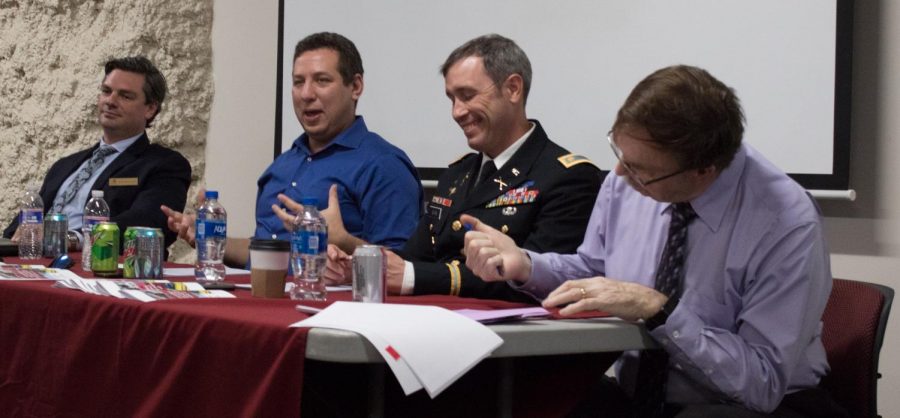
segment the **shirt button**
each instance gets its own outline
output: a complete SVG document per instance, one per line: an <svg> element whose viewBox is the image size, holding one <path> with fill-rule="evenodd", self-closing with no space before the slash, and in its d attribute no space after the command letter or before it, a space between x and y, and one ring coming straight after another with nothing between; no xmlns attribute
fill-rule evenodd
<svg viewBox="0 0 900 418"><path fill-rule="evenodd" d="M313 161L312 160L312 159L311 157L307 157L306 161L307 160L309 162Z"/></svg>
<svg viewBox="0 0 900 418"><path fill-rule="evenodd" d="M291 183L292 187L296 187L297 185L297 183L295 182L293 182Z"/></svg>
<svg viewBox="0 0 900 418"><path fill-rule="evenodd" d="M672 333L672 337L675 339L678 339L680 336L680 332L678 330L674 330Z"/></svg>
<svg viewBox="0 0 900 418"><path fill-rule="evenodd" d="M683 370L681 364L679 363L675 363L674 367L678 370Z"/></svg>
<svg viewBox="0 0 900 418"><path fill-rule="evenodd" d="M713 372L714 371L710 368L708 368L704 370L704 373L707 375L711 375Z"/></svg>
<svg viewBox="0 0 900 418"><path fill-rule="evenodd" d="M661 344L664 346L668 346L669 342L670 341L666 338L664 338L661 340Z"/></svg>
<svg viewBox="0 0 900 418"><path fill-rule="evenodd" d="M277 239L277 234L272 234L272 239Z"/></svg>

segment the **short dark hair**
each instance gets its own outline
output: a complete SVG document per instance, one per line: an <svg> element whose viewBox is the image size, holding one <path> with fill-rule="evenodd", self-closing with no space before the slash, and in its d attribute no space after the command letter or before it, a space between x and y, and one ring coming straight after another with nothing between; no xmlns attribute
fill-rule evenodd
<svg viewBox="0 0 900 418"><path fill-rule="evenodd" d="M662 149L673 154L686 170L715 166L719 172L729 165L741 144L744 130L744 117L740 102L734 91L701 68L682 65L661 68L643 79L632 91L618 112L613 130L629 127L646 129L650 136L650 140Z"/></svg>
<svg viewBox="0 0 900 418"><path fill-rule="evenodd" d="M524 92L524 101L526 101L530 88L532 77L532 69L529 59L522 49L512 40L497 34L489 34L474 38L457 48L450 54L441 67L440 72L445 78L450 68L459 61L470 56L481 57L488 76L499 86L512 74L518 74L523 78Z"/></svg>
<svg viewBox="0 0 900 418"><path fill-rule="evenodd" d="M328 32L320 32L309 35L298 42L295 48L293 60L295 61L299 56L308 51L319 49L330 49L337 52L339 58L338 65L338 70L343 80L344 85L349 85L356 74L363 75L364 71L360 54L353 42L340 34Z"/></svg>
<svg viewBox="0 0 900 418"><path fill-rule="evenodd" d="M142 89L145 96L145 104L155 103L157 107L156 113L146 122L146 127L151 127L153 121L160 111L167 92L167 84L165 79L161 72L156 68L150 60L143 56L134 56L130 57L117 58L107 61L104 66L105 77L109 75L113 70L120 70L144 75L144 83Z"/></svg>

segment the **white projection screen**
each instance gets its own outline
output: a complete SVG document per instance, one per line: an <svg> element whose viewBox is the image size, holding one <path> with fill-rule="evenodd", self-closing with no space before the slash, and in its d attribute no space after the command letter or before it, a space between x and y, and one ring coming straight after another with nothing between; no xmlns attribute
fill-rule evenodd
<svg viewBox="0 0 900 418"><path fill-rule="evenodd" d="M452 50L469 39L487 33L497 33L515 40L530 58L534 75L527 108L528 117L540 120L551 138L571 151L588 156L604 170L612 169L615 159L604 139L617 110L633 86L653 70L678 63L702 67L736 90L744 107L747 123L745 140L809 189L848 189L849 162L850 84L852 0L572 0L553 2L534 0L458 0L442 2L387 0L365 1L333 0L325 2L281 0L275 155L288 148L303 131L293 112L291 97L291 73L294 44L304 36L321 30L341 33L355 42L363 58L365 89L356 113L364 116L368 127L407 152L425 179L436 179L442 169L468 150L464 136L452 120L439 67Z"/></svg>

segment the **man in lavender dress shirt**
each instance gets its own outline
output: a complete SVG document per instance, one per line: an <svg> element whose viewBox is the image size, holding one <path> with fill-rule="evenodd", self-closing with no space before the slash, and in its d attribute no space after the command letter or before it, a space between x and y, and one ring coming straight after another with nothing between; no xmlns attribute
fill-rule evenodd
<svg viewBox="0 0 900 418"><path fill-rule="evenodd" d="M665 414L681 416L812 416L809 407L836 410L828 394L816 387L829 368L821 339L821 318L832 284L829 258L818 208L806 191L743 141L743 113L734 91L698 67L676 66L657 70L638 84L620 109L608 140L620 162L601 187L583 242L574 255L542 254L519 249L506 236L470 217L462 220L475 227L466 237L467 265L485 281L507 281L511 286L544 301L545 307L569 304L561 312L565 315L587 310L602 310L628 320L645 320L649 332L669 355ZM698 215L688 226L682 290L670 298L654 289L655 275L667 236L673 203L688 202ZM588 414L630 415L639 359L637 352L625 353L616 365L617 386L605 380L596 398L604 401L586 401Z"/></svg>

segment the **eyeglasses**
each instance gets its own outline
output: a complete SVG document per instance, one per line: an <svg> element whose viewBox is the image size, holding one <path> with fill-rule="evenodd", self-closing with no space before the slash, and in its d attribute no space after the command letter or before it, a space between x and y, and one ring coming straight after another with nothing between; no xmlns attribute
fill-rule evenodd
<svg viewBox="0 0 900 418"><path fill-rule="evenodd" d="M690 170L690 168L684 168L672 173L647 180L642 179L633 168L624 161L622 152L615 143L612 131L607 135L607 139L612 150L621 165L628 173L629 177L643 187L646 187L652 184L686 172Z"/></svg>

